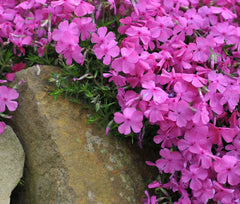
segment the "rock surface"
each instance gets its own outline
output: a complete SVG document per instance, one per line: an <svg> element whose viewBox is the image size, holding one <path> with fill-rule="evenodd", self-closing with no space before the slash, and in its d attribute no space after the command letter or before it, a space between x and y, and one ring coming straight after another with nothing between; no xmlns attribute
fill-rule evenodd
<svg viewBox="0 0 240 204"><path fill-rule="evenodd" d="M103 130L87 124L87 113L81 109L81 105L72 103L61 97L57 100L47 92L51 86L48 81L51 72L59 71L56 67L42 66L40 74L38 69L34 67L21 71L16 74L16 80L17 82L24 78L26 82L19 87L19 106L13 117L13 127L22 142L26 156L26 163L24 181L25 181L24 192L21 196L21 203L28 204L74 204L72 203L81 204L132 204L139 203L144 194L146 183L144 179L144 174L149 171L143 160L131 151L132 146L120 142L116 138L105 135Z"/></svg>
<svg viewBox="0 0 240 204"><path fill-rule="evenodd" d="M5 130L4 131L0 136L0 204L9 204L10 202L10 196L13 189L15 188L23 174L24 160L24 152L22 147L17 137L10 126L6 126Z"/></svg>

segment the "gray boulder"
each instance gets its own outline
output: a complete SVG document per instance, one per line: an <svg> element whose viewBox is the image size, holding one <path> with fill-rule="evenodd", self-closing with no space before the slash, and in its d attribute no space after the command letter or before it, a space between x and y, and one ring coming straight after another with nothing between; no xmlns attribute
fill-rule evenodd
<svg viewBox="0 0 240 204"><path fill-rule="evenodd" d="M24 160L24 152L22 147L18 139L10 126L7 126L5 130L0 136L0 204L9 204L10 202L10 196L13 189L15 188L23 174Z"/></svg>

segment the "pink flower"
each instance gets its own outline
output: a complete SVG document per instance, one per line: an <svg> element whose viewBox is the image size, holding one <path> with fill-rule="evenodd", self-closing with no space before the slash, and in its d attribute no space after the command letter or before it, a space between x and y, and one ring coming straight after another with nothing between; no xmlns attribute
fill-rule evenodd
<svg viewBox="0 0 240 204"><path fill-rule="evenodd" d="M132 128L133 132L138 133L140 132L143 125L142 123L143 117L143 113L139 111L136 110L136 108L126 108L123 110L123 114L118 112L117 111L114 115L114 121L119 124L122 123L119 127L118 129L121 134L125 134L126 135L130 134Z"/></svg>
<svg viewBox="0 0 240 204"><path fill-rule="evenodd" d="M74 18L72 22L76 23L78 26L79 31L81 36L81 40L84 41L85 41L85 40L90 38L90 33L97 31L96 30L96 25L94 23L90 23L92 22L92 18L88 17L83 17L81 18Z"/></svg>
<svg viewBox="0 0 240 204"><path fill-rule="evenodd" d="M206 103L200 102L202 103L198 103L196 107L196 112L193 117L192 120L195 124L207 124L209 121L209 114L208 109L207 111L208 105Z"/></svg>
<svg viewBox="0 0 240 204"><path fill-rule="evenodd" d="M127 35L137 40L138 41L140 39L144 45L145 49L147 49L149 41L150 41L151 37L150 31L149 31L147 27L142 26L142 27L133 26L129 26L131 27L127 29L125 33Z"/></svg>
<svg viewBox="0 0 240 204"><path fill-rule="evenodd" d="M225 91L228 84L227 77L221 73L217 73L214 71L212 71L208 73L208 77L211 82L209 85L209 89L211 89L211 91L215 91L217 90L221 93L223 93Z"/></svg>
<svg viewBox="0 0 240 204"><path fill-rule="evenodd" d="M184 80L188 82L191 82L193 86L198 87L196 88L203 87L207 82L207 80L201 77L196 74L182 74L183 81Z"/></svg>
<svg viewBox="0 0 240 204"><path fill-rule="evenodd" d="M122 71L125 73L130 73L134 72L135 65L137 62L139 58L138 54L134 49L126 48L122 48L121 51L121 55L123 56L116 59L112 62L112 66L111 67L115 69L115 70L119 72Z"/></svg>
<svg viewBox="0 0 240 204"><path fill-rule="evenodd" d="M217 201L221 202L223 204L228 204L232 203L233 196L234 190L234 189L225 188L217 182L215 181L213 182L214 188L216 192L214 196L214 200Z"/></svg>
<svg viewBox="0 0 240 204"><path fill-rule="evenodd" d="M162 16L163 17L157 16L156 19L156 21L150 21L149 24L150 22L149 28L150 26L150 31L151 33L153 38L157 38L159 41L163 42L167 41L170 36L171 36L173 31L172 30L173 24L172 19L170 17Z"/></svg>
<svg viewBox="0 0 240 204"><path fill-rule="evenodd" d="M117 46L117 42L113 40L112 40L107 43L101 44L99 47L97 46L93 48L95 54L98 59L102 59L100 58L104 57L103 62L105 65L109 65L111 61L111 57L115 57L118 56L119 52L119 47Z"/></svg>
<svg viewBox="0 0 240 204"><path fill-rule="evenodd" d="M234 44L235 42L234 37L236 30L237 29L233 26L230 26L229 23L225 22L223 23L219 23L213 27L210 33L211 36L213 36L213 38L216 43L221 45L225 43L224 42L225 40L227 44Z"/></svg>
<svg viewBox="0 0 240 204"><path fill-rule="evenodd" d="M236 163L238 163L238 159L235 157L227 155L224 155L222 158L218 159L214 162L214 169L217 173L217 179L219 183L224 184L228 181L229 184L232 185L236 185L240 183L240 165Z"/></svg>
<svg viewBox="0 0 240 204"><path fill-rule="evenodd" d="M189 169L189 171L185 169L182 170L182 175L181 180L185 183L189 182L190 179L190 188L193 190L198 190L202 188L202 181L203 181L207 178L208 174L207 170L204 169L200 167L193 165L191 165Z"/></svg>
<svg viewBox="0 0 240 204"><path fill-rule="evenodd" d="M153 81L148 81L150 82L146 82L141 85L143 86L141 87L146 88L141 91L141 94L144 101L150 101L153 97L153 101L157 103L163 103L168 98L168 94L164 91L163 92L162 88L158 87L155 86L155 82Z"/></svg>
<svg viewBox="0 0 240 204"><path fill-rule="evenodd" d="M53 40L62 42L63 44L70 45L74 45L78 44L79 40L79 32L78 25L75 23L71 23L69 24L67 20L65 20L59 24L58 29L54 29L52 36Z"/></svg>
<svg viewBox="0 0 240 204"><path fill-rule="evenodd" d="M4 122L0 122L0 136L2 134L5 129L6 125Z"/></svg>
<svg viewBox="0 0 240 204"><path fill-rule="evenodd" d="M11 68L13 72L17 72L23 70L24 69L26 65L25 64L21 62L22 63L14 64L15 65L11 67L13 68Z"/></svg>
<svg viewBox="0 0 240 204"><path fill-rule="evenodd" d="M194 45L194 48L195 52L193 54L193 60L195 60L197 62L203 62L207 61L210 55L209 43L207 39L202 37L198 37L196 40L196 45Z"/></svg>
<svg viewBox="0 0 240 204"><path fill-rule="evenodd" d="M15 111L18 105L19 104L15 101L12 101L16 99L17 99L19 95L17 91L16 90L9 87L4 86L0 86L0 112L4 112L5 110L5 106L7 106L9 111Z"/></svg>
<svg viewBox="0 0 240 204"><path fill-rule="evenodd" d="M109 82L113 81L117 86L124 86L126 83L126 78L121 75L117 74L119 73L113 70L112 70L107 73L103 73L103 77L108 78L109 76Z"/></svg>
<svg viewBox="0 0 240 204"><path fill-rule="evenodd" d="M202 181L202 185L201 189L195 190L197 191L193 190L193 196L203 203L207 203L208 200L213 198L214 196L214 190L212 182L210 179L209 179Z"/></svg>
<svg viewBox="0 0 240 204"><path fill-rule="evenodd" d="M173 107L169 108L172 110L170 112L169 110L168 118L173 121L176 121L176 123L178 127L182 127L186 126L187 122L187 121L191 120L192 116L193 115L188 103L182 100L177 103L173 104Z"/></svg>
<svg viewBox="0 0 240 204"><path fill-rule="evenodd" d="M183 167L183 159L180 153L176 151L169 152L171 151L165 147L164 149L160 150L160 155L164 158L156 160L156 165L161 172L162 170L166 173L173 173L182 169Z"/></svg>
<svg viewBox="0 0 240 204"><path fill-rule="evenodd" d="M227 20L232 19L237 17L237 15L233 13L228 9L225 7L212 7L214 6L210 7L212 12L212 13L217 14L221 14L223 18Z"/></svg>
<svg viewBox="0 0 240 204"><path fill-rule="evenodd" d="M150 196L148 192L149 191L145 191L145 195L147 196L147 199L142 199L143 204L158 204L157 199L156 201L156 196Z"/></svg>
<svg viewBox="0 0 240 204"><path fill-rule="evenodd" d="M164 112L167 112L168 110L168 105L166 104L160 104L156 103L153 101L152 100L149 104L149 106L145 112L144 113L145 116L149 119L150 123L156 123L156 122L164 120L163 116Z"/></svg>
<svg viewBox="0 0 240 204"><path fill-rule="evenodd" d="M79 2L77 7L74 11L75 14L77 14L75 15L79 17L84 16L84 15L93 13L93 12L95 9L95 7L89 3L83 0L78 0L81 2Z"/></svg>
<svg viewBox="0 0 240 204"><path fill-rule="evenodd" d="M115 34L113 32L109 32L107 35L107 27L99 27L97 33L99 34L93 33L92 35L91 42L93 43L97 43L98 45L99 47L100 45L112 40L115 40Z"/></svg>

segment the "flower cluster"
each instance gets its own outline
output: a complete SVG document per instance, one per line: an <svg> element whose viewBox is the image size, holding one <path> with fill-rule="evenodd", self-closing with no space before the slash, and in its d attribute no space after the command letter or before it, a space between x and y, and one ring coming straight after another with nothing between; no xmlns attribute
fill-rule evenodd
<svg viewBox="0 0 240 204"><path fill-rule="evenodd" d="M156 144L160 144L159 159L154 162L147 161L148 165L158 168L160 174L165 174L169 175L168 181L163 182L156 179L148 188L163 188L173 192L177 192L181 197L174 203L194 203L198 204L212 202L225 204L234 203L239 203L240 195L240 100L240 70L239 66L240 54L240 30L239 26L240 6L240 0L220 0L216 1L206 0L139 0L138 2L126 0L93 1L93 4L83 0L70 1L66 0L51 1L47 0L32 0L19 2L14 0L5 1L0 0L0 42L5 43L14 43L16 54L25 54L25 46L29 45L37 48L38 54L42 56L47 44L54 46L57 53L64 56L67 64L71 65L73 61L82 65L89 52L95 53L97 59L102 60L104 65L109 66L109 72L103 75L115 84L118 90L117 98L122 111L114 113L114 121L119 124L118 132L128 135L131 131L140 135L142 141L143 135L142 129L146 122L159 127L156 135L153 139ZM103 26L96 24L102 15L101 11L104 6L108 6L120 20L121 26L117 28ZM0 112L5 110L6 105L11 112L17 105L12 100L17 98L17 94L5 86L1 86L0 95ZM158 197L149 195L146 190L147 199L146 203L157 203ZM86 47L80 47L79 43L84 41L88 42Z"/></svg>
<svg viewBox="0 0 240 204"><path fill-rule="evenodd" d="M6 111L6 107L7 107L9 111L15 111L18 105L19 104L15 101L14 100L18 98L19 94L18 93L15 89L8 87L4 85L0 85L0 116L7 118L11 117L4 114L2 114ZM0 135L3 132L6 126L6 124L4 122L0 121ZM6 82L7 81L1 80L0 83Z"/></svg>

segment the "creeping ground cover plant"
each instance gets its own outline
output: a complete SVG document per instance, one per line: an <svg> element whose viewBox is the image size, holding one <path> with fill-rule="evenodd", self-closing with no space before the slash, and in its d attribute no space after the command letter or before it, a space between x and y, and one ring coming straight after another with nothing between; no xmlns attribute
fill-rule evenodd
<svg viewBox="0 0 240 204"><path fill-rule="evenodd" d="M157 129L153 141L159 149L159 159L155 161L146 161L150 168L157 168L160 176L156 180L149 184L149 189L155 189L155 194L150 190L145 190L146 198L141 201L146 204L165 203L186 204L219 203L223 204L240 203L240 70L239 66L240 56L240 0L107 0L60 0L56 1L44 0L30 0L26 1L8 0L0 0L0 40L2 49L11 49L14 54L25 60L26 64L32 64L27 60L35 58L36 63L42 62L64 66L67 79L63 77L65 84L55 78L59 89L55 94L64 92L64 88L70 84L72 92L77 95L85 91L86 95L96 106L97 111L102 108L112 107L113 102L107 106L100 103L105 100L102 93L114 91L119 105L114 114L108 116L110 121L106 129L106 134L117 125L119 133L126 135L133 134L139 139L138 143L140 147L144 147L141 142L148 137L145 127L149 125ZM9 111L14 111L17 107L18 94L16 90L0 84L0 109L1 117L7 106ZM97 88L90 92L86 92L88 85L87 79L93 80ZM48 57L53 52L58 55L56 60L51 61ZM5 124L0 121L0 133L4 130ZM69 77L73 72L79 76L72 77L69 83ZM12 78L8 70L3 76ZM38 57L28 57L34 52ZM12 66L12 72L18 68ZM109 84L101 85L108 80ZM43 61L39 57L44 57Z"/></svg>

